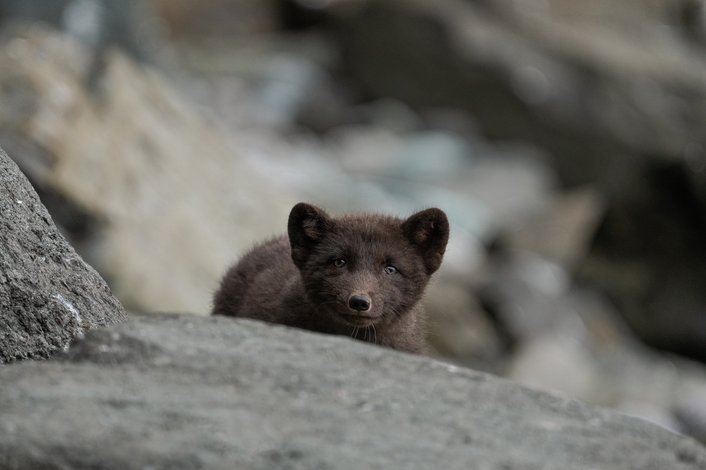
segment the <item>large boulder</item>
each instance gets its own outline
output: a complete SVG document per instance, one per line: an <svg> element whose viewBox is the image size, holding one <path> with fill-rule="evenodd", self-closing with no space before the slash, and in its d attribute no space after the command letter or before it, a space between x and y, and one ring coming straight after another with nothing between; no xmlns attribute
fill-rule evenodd
<svg viewBox="0 0 706 470"><path fill-rule="evenodd" d="M531 390L482 373L341 338L249 321L218 317L135 315L127 324L91 332L69 350L62 360L20 364L0 369L0 467L5 468L332 468L398 468L557 469L696 470L706 467L706 450L695 442L648 423L574 401Z"/></svg>
<svg viewBox="0 0 706 470"><path fill-rule="evenodd" d="M80 258L55 227L51 218L32 187L13 161L0 148L0 364L14 360L31 357L46 357L68 346L72 338L89 329L124 321L126 315L120 303L114 298L104 280Z"/></svg>

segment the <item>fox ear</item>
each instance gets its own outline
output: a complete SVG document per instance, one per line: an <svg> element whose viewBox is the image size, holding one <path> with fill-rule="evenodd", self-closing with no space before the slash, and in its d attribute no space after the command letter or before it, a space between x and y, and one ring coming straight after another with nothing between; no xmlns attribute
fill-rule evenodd
<svg viewBox="0 0 706 470"><path fill-rule="evenodd" d="M428 274L432 274L440 267L448 240L449 236L449 224L446 214L441 210L437 208L432 208L418 212L409 217L402 225L402 229L405 236L421 253L423 257L426 269Z"/></svg>
<svg viewBox="0 0 706 470"><path fill-rule="evenodd" d="M288 234L290 242L292 258L296 266L301 267L305 261L312 247L316 245L331 228L332 222L327 213L321 209L312 205L304 203L298 203L291 210L288 221Z"/></svg>

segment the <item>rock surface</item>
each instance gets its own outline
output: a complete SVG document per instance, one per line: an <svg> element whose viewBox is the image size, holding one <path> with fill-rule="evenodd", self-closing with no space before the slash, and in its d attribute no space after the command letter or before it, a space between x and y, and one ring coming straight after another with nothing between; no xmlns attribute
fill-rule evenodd
<svg viewBox="0 0 706 470"><path fill-rule="evenodd" d="M706 466L706 451L699 444L650 424L612 412L529 389L477 372L348 340L254 322L212 317L154 315L134 317L127 324L91 332L73 345L63 359L19 364L0 369L0 468L235 468L250 469L293 468L431 468L524 469L582 469L697 470Z"/></svg>
<svg viewBox="0 0 706 470"><path fill-rule="evenodd" d="M57 350L66 347L71 339L89 329L125 320L125 312L101 277L79 257L58 231L34 190L14 162L0 148L0 364L14 360L31 357L47 357Z"/></svg>

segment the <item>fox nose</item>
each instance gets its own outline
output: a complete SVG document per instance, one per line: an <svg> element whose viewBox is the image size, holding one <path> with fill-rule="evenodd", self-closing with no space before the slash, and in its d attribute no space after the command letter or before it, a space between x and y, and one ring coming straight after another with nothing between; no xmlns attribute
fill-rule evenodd
<svg viewBox="0 0 706 470"><path fill-rule="evenodd" d="M358 294L354 294L349 297L348 301L348 305L350 309L355 310L360 312L369 311L371 304L371 300L369 296L365 295Z"/></svg>

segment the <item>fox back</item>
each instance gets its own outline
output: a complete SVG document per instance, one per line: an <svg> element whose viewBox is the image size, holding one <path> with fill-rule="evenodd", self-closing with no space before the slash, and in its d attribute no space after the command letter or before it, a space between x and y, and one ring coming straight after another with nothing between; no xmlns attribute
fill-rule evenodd
<svg viewBox="0 0 706 470"><path fill-rule="evenodd" d="M215 296L213 313L261 320L325 333L343 335L409 352L419 352L424 349L425 319L421 299L431 276L440 266L449 236L449 224L444 212L434 208L419 212L406 219L376 214L359 214L333 218L321 209L305 203L298 203L291 211L288 223L288 234L256 246L226 273Z"/></svg>

